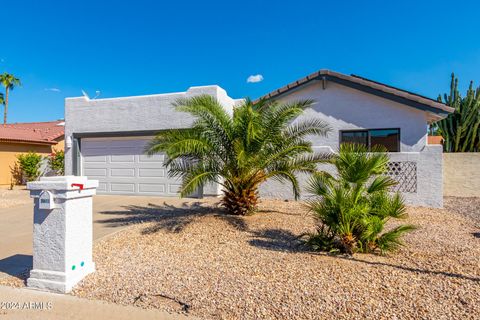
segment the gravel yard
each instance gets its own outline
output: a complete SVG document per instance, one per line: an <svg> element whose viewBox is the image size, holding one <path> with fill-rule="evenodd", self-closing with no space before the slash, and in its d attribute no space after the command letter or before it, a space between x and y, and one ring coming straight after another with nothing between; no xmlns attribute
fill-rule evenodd
<svg viewBox="0 0 480 320"><path fill-rule="evenodd" d="M480 228L480 198L472 197L444 197L444 206L446 210L462 215L474 221L476 227Z"/></svg>
<svg viewBox="0 0 480 320"><path fill-rule="evenodd" d="M409 221L420 228L405 237L407 246L392 256L356 255L352 257L310 253L298 247L297 236L311 229L312 221L300 203L264 200L259 214L244 218L219 215L213 202L187 202L174 205L168 203L152 204L147 207L127 207L119 219L111 219L110 224L136 223L132 227L111 236L96 244L94 251L97 272L87 277L73 293L78 296L147 308L157 308L173 312L183 312L207 319L317 319L321 318L430 319L478 319L480 315L480 231L471 218L478 215L479 206L463 206L472 212L411 208ZM447 208L458 207L451 199L447 199Z"/></svg>
<svg viewBox="0 0 480 320"><path fill-rule="evenodd" d="M29 196L28 192L25 188L25 186L16 186L13 190L9 190L8 186L0 186L0 208L6 208L24 204L31 203L32 201Z"/></svg>

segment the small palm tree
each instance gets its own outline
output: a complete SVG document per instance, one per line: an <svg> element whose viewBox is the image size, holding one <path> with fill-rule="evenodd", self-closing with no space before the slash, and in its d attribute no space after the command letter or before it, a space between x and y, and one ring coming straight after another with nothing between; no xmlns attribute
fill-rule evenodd
<svg viewBox="0 0 480 320"><path fill-rule="evenodd" d="M207 95L197 97L179 100L174 104L177 110L191 114L196 119L190 129L178 130L167 130L159 133L151 142L147 148L148 155L163 152L168 156L167 164L170 176L181 177L183 181L180 191L181 196L187 196L206 183L213 182L220 184L223 188L222 204L230 214L244 215L255 212L258 199L258 189L260 184L271 178L277 180L291 182L296 200L299 196L300 190L296 173L310 173L316 171L316 163L323 159L324 155L314 154L311 144L305 138L310 135L326 135L329 129L326 123L318 119L312 119L302 122L290 123L313 104L310 100L286 104L281 104L274 102L261 101L255 104L248 100L235 108L231 117L216 99Z"/></svg>
<svg viewBox="0 0 480 320"><path fill-rule="evenodd" d="M310 181L308 191L315 195L307 203L318 223L317 232L307 235L306 244L317 250L337 250L348 253L359 252L372 252L379 251L383 253L394 250L402 244L400 237L405 233L414 229L413 225L401 225L384 233L384 226L390 218L403 219L407 217L406 210L403 200L399 193L389 193L389 189L397 183L389 177L383 175L386 171L389 158L383 147L375 146L370 154L365 147L357 144L342 144L338 154L332 157L328 162L334 165L337 172L335 176L326 172L320 172L313 175Z"/></svg>
<svg viewBox="0 0 480 320"><path fill-rule="evenodd" d="M14 89L16 86L20 86L21 84L20 79L16 78L13 74L11 74L4 72L6 73L0 74L0 83L4 88L5 86L5 97L3 102L4 106L4 127L7 123L8 104L9 98L9 91Z"/></svg>

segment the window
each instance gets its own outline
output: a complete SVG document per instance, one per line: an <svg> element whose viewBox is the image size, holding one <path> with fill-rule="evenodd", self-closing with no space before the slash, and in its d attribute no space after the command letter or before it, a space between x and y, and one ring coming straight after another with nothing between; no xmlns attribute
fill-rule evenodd
<svg viewBox="0 0 480 320"><path fill-rule="evenodd" d="M367 146L368 144L368 131L343 131L341 137L342 138L341 143L352 143L361 144Z"/></svg>
<svg viewBox="0 0 480 320"><path fill-rule="evenodd" d="M357 143L366 146L370 151L374 145L380 145L386 148L390 152L400 152L400 129L369 129L367 130L349 130L340 132L340 143Z"/></svg>

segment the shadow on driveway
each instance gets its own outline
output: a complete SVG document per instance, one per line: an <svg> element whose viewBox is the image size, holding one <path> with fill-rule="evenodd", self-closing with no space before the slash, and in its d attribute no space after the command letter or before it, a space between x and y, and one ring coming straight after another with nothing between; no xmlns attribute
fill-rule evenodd
<svg viewBox="0 0 480 320"><path fill-rule="evenodd" d="M24 278L22 277L23 272L31 269L33 260L32 255L17 254L0 260L0 273L3 273L20 278Z"/></svg>

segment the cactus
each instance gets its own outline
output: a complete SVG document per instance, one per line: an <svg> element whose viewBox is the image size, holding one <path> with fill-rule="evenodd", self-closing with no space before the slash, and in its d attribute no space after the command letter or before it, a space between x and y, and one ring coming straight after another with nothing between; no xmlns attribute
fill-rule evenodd
<svg viewBox="0 0 480 320"><path fill-rule="evenodd" d="M446 118L434 124L438 132L443 136L443 146L445 152L476 152L480 151L480 86L475 90L471 81L465 97L463 99L458 89L458 80L452 72L451 78L450 95L445 94L442 101L442 97L438 96L438 101L446 104L456 110Z"/></svg>

